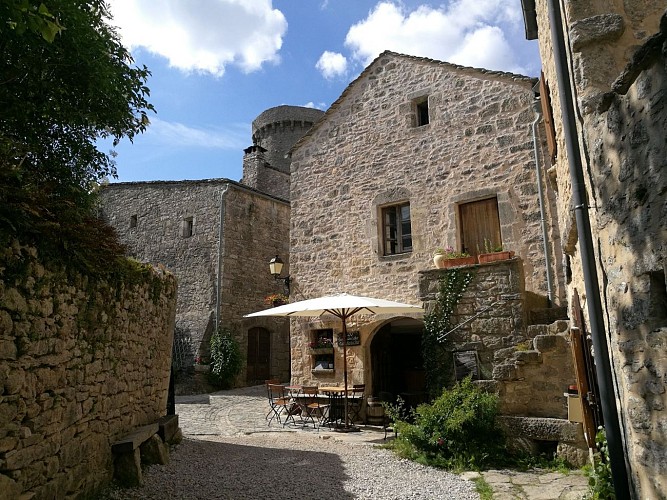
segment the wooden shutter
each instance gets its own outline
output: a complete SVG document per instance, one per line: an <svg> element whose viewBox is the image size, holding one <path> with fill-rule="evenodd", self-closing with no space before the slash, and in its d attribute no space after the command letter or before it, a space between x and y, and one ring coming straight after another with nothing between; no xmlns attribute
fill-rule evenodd
<svg viewBox="0 0 667 500"><path fill-rule="evenodd" d="M502 245L497 199L496 197L464 204L460 204L461 238L461 250L473 255L481 253L485 253L485 239L492 248Z"/></svg>
<svg viewBox="0 0 667 500"><path fill-rule="evenodd" d="M555 163L557 150L555 133L555 129L553 121L553 113L551 103L549 88L542 71L540 78L540 98L546 133L547 145L550 158L551 164Z"/></svg>

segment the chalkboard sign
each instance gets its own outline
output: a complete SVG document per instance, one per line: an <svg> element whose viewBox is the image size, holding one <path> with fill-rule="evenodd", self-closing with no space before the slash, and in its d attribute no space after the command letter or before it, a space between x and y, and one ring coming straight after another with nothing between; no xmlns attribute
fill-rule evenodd
<svg viewBox="0 0 667 500"><path fill-rule="evenodd" d="M360 331L347 331L347 346L360 346ZM340 348L343 346L343 340L342 333L337 333L337 344Z"/></svg>

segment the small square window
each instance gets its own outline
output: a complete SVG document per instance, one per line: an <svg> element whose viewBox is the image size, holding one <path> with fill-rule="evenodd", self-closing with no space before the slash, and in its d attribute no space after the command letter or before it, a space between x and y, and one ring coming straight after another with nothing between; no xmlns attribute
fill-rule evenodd
<svg viewBox="0 0 667 500"><path fill-rule="evenodd" d="M182 237L185 238L191 237L193 234L193 219L192 217L188 217L182 221Z"/></svg>
<svg viewBox="0 0 667 500"><path fill-rule="evenodd" d="M137 226L137 215L135 214L136 215L131 215L130 220L130 228L136 228Z"/></svg>
<svg viewBox="0 0 667 500"><path fill-rule="evenodd" d="M428 97L423 97L414 101L415 103L416 119L416 123L417 127L423 126L429 124L429 114Z"/></svg>
<svg viewBox="0 0 667 500"><path fill-rule="evenodd" d="M381 209L382 224L381 228L382 232L383 250L383 255L391 255L412 252L411 222L410 215L410 203L403 203L385 207Z"/></svg>

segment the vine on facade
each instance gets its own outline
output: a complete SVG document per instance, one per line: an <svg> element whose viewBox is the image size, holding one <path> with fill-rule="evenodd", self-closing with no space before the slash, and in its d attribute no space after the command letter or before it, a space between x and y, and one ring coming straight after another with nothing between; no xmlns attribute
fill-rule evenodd
<svg viewBox="0 0 667 500"><path fill-rule="evenodd" d="M453 326L451 318L464 292L474 276L474 272L470 269L455 268L442 271L439 281L439 288L434 306L431 312L427 313L424 318L424 333L422 345L424 363L429 394L433 397L439 396L452 377L453 371L451 356L447 356L452 349L447 349L447 340L446 336Z"/></svg>

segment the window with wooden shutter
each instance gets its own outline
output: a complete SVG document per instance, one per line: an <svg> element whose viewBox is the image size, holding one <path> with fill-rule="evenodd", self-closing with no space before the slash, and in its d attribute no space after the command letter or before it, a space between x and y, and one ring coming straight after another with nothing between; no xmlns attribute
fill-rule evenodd
<svg viewBox="0 0 667 500"><path fill-rule="evenodd" d="M466 252L471 255L477 255L481 253L486 253L485 250L489 248L494 249L502 246L497 197L487 199L466 203L459 205L459 210L461 234L461 251Z"/></svg>
<svg viewBox="0 0 667 500"><path fill-rule="evenodd" d="M554 124L553 119L553 112L551 103L549 87L543 73L541 73L540 80L540 98L546 133L547 145L551 164L555 164L557 149Z"/></svg>

